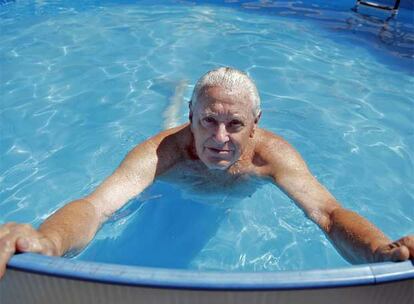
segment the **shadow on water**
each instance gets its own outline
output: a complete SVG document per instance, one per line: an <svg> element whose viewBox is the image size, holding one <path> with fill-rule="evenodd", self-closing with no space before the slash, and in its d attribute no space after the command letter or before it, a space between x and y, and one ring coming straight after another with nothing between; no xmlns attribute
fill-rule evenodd
<svg viewBox="0 0 414 304"><path fill-rule="evenodd" d="M226 2L210 0L202 2L222 6L227 6L253 14L274 15L301 20L305 19L314 21L323 29L327 30L331 39L355 46L364 47L383 63L394 69L414 73L414 28L413 17L414 1L403 1L400 6L399 13L392 18L390 12L371 8L367 9L361 8L356 11L354 7L356 1L348 0L334 2L321 0L305 1L286 0L248 1L241 0Z"/></svg>
<svg viewBox="0 0 414 304"><path fill-rule="evenodd" d="M248 13L266 15L275 15L283 17L311 20L315 21L317 25L331 33L331 39L355 46L362 46L366 48L383 63L395 69L413 72L414 64L414 30L413 17L414 1L401 1L399 13L393 18L389 19L390 13L375 9L353 11L356 1L352 0L333 1L321 0L304 1L292 0L234 0L230 1L206 0L202 1L174 0L161 1L157 0L146 0L137 2L141 5L146 5L150 6L158 4L183 5L210 5L220 7L228 7ZM80 1L47 1L38 3L33 7L33 11L53 11L53 6L66 7L74 7L78 10L84 11L93 8L97 5L133 5L138 1L127 0L115 1L111 0L91 1L86 2ZM0 0L0 4L15 4L20 4L11 0ZM20 5L28 5L26 2Z"/></svg>
<svg viewBox="0 0 414 304"><path fill-rule="evenodd" d="M97 262L153 267L187 269L193 260L205 246L216 234L221 222L226 218L230 210L236 207L242 199L250 196L259 189L262 182L251 179L239 181L231 187L222 187L214 183L204 183L205 177L189 175L193 180L192 184L186 182L186 178L178 178L179 182L174 183L170 182L178 172L174 171L164 179L156 182L138 197L117 213L106 223L94 241L74 259L89 260Z"/></svg>
<svg viewBox="0 0 414 304"><path fill-rule="evenodd" d="M357 10L351 17L347 18L342 30L354 35L356 42L367 46L372 53L384 61L384 62L393 66L397 65L399 69L406 70L411 73L414 73L414 27L410 23L406 24L398 21L397 16L388 15L383 12L381 14L371 15L361 10ZM391 60L394 58L398 60ZM403 60L398 61L399 58ZM391 57L385 55L391 55Z"/></svg>
<svg viewBox="0 0 414 304"><path fill-rule="evenodd" d="M13 3L17 1L15 0L0 0L0 5L3 5L9 3Z"/></svg>

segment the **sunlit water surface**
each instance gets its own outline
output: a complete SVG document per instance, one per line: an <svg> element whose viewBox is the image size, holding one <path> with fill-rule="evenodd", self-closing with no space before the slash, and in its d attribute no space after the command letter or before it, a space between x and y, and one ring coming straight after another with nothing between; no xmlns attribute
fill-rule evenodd
<svg viewBox="0 0 414 304"><path fill-rule="evenodd" d="M221 5L184 2L134 2L18 1L0 6L1 127L0 164L0 224L10 221L29 222L37 226L51 213L69 201L89 193L113 170L132 147L166 127L187 122L187 104L193 85L201 74L217 66L230 65L248 72L255 80L261 93L263 110L261 126L283 136L299 150L318 179L347 207L358 212L373 222L393 239L414 232L413 113L414 88L413 71L413 27L399 19L384 24L373 19L367 19L347 9L328 8L326 4L316 4L306 7L287 1ZM244 271L272 271L338 267L347 265L320 230L276 187L268 181L247 178L224 186L197 174L197 170L182 171L178 168L149 188L111 218L88 248L75 258L80 259L132 265L209 270Z"/></svg>

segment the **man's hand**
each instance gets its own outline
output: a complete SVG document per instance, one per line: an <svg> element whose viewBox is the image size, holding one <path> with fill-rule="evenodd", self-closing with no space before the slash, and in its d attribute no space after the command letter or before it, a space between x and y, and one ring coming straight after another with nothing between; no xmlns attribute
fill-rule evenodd
<svg viewBox="0 0 414 304"><path fill-rule="evenodd" d="M414 259L414 235L410 235L402 238L396 241L386 245L380 247L375 251L374 256L376 262L387 261L402 261L410 259Z"/></svg>
<svg viewBox="0 0 414 304"><path fill-rule="evenodd" d="M13 254L19 252L29 252L59 256L71 251L77 251L82 249L92 240L102 223L112 214L123 206L132 198L137 195L153 182L154 178L167 170L182 159L185 144L189 140L191 133L189 125L185 124L179 127L164 131L159 134L135 147L126 157L114 173L110 176L92 193L84 198L70 202L50 216L37 230L26 224L8 223L0 227L0 278L4 275L7 263Z"/></svg>
<svg viewBox="0 0 414 304"><path fill-rule="evenodd" d="M0 280L5 272L7 262L11 258L14 253L21 252L27 252L40 253L46 255L58 255L58 251L55 244L49 239L31 226L27 224L8 223L0 226Z"/></svg>
<svg viewBox="0 0 414 304"><path fill-rule="evenodd" d="M357 264L387 261L402 261L414 258L414 235L407 236L393 242L379 229L366 219L354 212L343 208L330 192L312 175L304 161L296 150L284 140L268 134L266 143L268 151L276 151L277 153L262 154L262 158L271 166L268 174L274 178L275 183L301 207L308 217L316 223L325 232L341 255L351 263Z"/></svg>

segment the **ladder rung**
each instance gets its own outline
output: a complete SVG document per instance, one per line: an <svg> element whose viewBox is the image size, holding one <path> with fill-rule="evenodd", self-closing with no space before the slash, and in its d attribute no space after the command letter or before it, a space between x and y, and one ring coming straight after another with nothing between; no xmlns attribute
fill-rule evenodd
<svg viewBox="0 0 414 304"><path fill-rule="evenodd" d="M377 3L365 1L358 1L358 4L362 5L376 8L385 10L389 10L390 11L395 10L395 7L388 6L379 4Z"/></svg>

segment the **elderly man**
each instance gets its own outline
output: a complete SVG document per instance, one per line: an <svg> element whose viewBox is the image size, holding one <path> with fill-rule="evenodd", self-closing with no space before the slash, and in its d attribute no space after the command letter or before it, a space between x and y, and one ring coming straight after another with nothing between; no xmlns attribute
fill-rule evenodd
<svg viewBox="0 0 414 304"><path fill-rule="evenodd" d="M321 185L309 171L304 161L296 150L282 138L257 126L261 115L259 95L253 82L246 74L231 68L219 68L204 75L196 84L190 104L189 123L164 131L140 144L130 151L118 168L92 193L86 197L69 203L51 216L36 230L29 225L10 223L3 225L0 229L0 278L4 273L6 263L15 252L34 252L49 255L62 255L69 251L81 249L91 241L99 228L111 215L152 183L154 179L179 163L188 163L195 162L205 164L196 168L203 171L214 170L223 174L214 174L215 178L227 178L249 175L268 177L295 201L300 208L323 230L343 256L353 263L406 260L414 257L414 236L408 236L394 242L389 239L375 226L354 212L342 208L329 191Z"/></svg>

